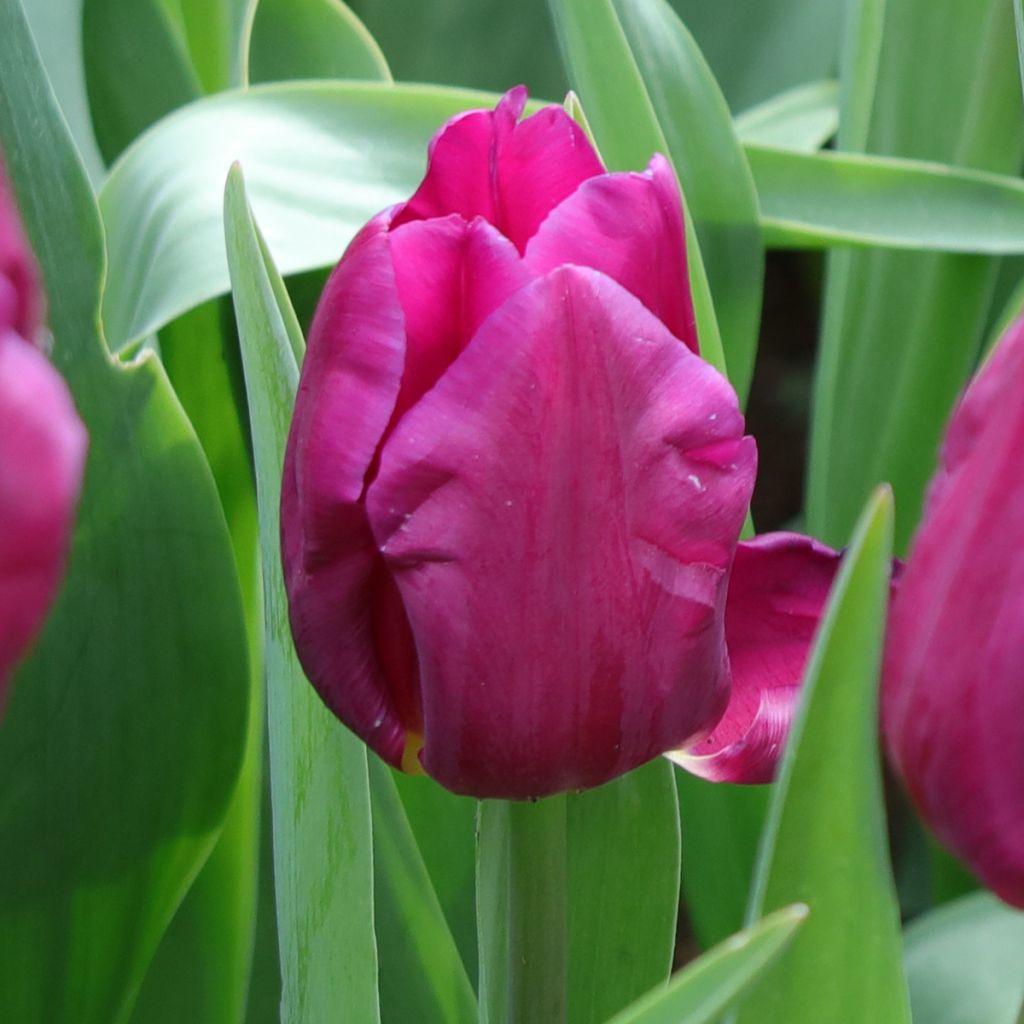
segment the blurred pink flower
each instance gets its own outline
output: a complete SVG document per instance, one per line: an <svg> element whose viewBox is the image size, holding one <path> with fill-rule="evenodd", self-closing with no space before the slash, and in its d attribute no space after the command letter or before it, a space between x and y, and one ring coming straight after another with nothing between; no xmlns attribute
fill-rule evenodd
<svg viewBox="0 0 1024 1024"><path fill-rule="evenodd" d="M0 710L4 705L12 671L38 632L57 589L63 569L82 473L87 439L65 383L36 345L41 335L42 298L35 262L23 233L3 169L0 162Z"/></svg>
<svg viewBox="0 0 1024 1024"><path fill-rule="evenodd" d="M1024 319L1013 325L966 391L948 427L938 471L931 484L924 518L914 541L889 622L882 701L884 733L891 759L930 828L1004 900L1024 908L1024 453Z"/></svg>
<svg viewBox="0 0 1024 1024"><path fill-rule="evenodd" d="M482 797L524 798L596 785L706 733L726 706L729 682L724 640L726 583L755 475L756 453L729 383L699 358L686 269L682 210L673 172L659 155L644 173L606 173L580 128L559 108L549 107L520 122L526 91L516 88L493 111L473 111L449 121L432 141L427 176L412 199L377 216L353 241L327 285L313 324L286 455L282 503L283 558L293 632L303 667L329 707L389 763L424 770L452 790Z"/></svg>

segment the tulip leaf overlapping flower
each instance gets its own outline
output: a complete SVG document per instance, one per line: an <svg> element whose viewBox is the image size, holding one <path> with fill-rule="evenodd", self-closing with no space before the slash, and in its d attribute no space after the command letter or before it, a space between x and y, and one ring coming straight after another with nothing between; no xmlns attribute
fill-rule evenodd
<svg viewBox="0 0 1024 1024"><path fill-rule="evenodd" d="M721 716L730 692L724 618L727 577L754 481L756 453L728 382L699 358L686 270L682 210L673 172L659 155L644 173L606 174L580 128L558 107L520 120L526 93L517 88L492 111L472 111L449 122L432 142L426 179L411 200L376 217L355 239L328 283L312 327L286 456L282 503L283 557L293 631L302 664L328 706L388 762L411 770L421 767L451 789L480 796L522 798L599 784L671 748L700 739Z"/></svg>

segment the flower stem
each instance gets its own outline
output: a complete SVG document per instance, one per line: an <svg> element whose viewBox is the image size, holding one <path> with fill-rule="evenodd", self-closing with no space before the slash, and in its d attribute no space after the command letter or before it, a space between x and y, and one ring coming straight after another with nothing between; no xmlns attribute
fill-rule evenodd
<svg viewBox="0 0 1024 1024"><path fill-rule="evenodd" d="M566 797L556 796L532 803L486 801L480 804L478 873L477 880L481 973L481 1020L489 1024L562 1024L566 1019L567 946L567 882Z"/></svg>

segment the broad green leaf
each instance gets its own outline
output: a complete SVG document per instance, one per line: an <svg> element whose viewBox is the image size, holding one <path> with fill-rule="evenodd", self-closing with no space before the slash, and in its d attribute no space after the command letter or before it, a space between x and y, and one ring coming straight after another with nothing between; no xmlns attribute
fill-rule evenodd
<svg viewBox="0 0 1024 1024"><path fill-rule="evenodd" d="M248 7L253 0L162 0L164 6L180 20L181 33L188 48L190 60L204 92L213 93L242 83L242 35Z"/></svg>
<svg viewBox="0 0 1024 1024"><path fill-rule="evenodd" d="M298 379L297 354L305 347L288 296L251 217L240 172L236 167L229 176L225 199L225 232L243 359L255 461L263 570L268 718L274 827L274 858L282 980L282 1021L286 1024L318 1024L344 1015L358 1021L379 1021L376 985L377 964L373 925L373 885L370 807L365 748L328 712L302 674L291 639L279 554L279 499L284 448Z"/></svg>
<svg viewBox="0 0 1024 1024"><path fill-rule="evenodd" d="M399 1024L414 1020L425 1020L456 1024L471 1024L477 1020L476 999L464 965L449 930L389 768L376 758L371 758L369 768L372 802L376 889L375 910L380 962L380 992L382 1021Z"/></svg>
<svg viewBox="0 0 1024 1024"><path fill-rule="evenodd" d="M762 196L762 214L766 240L774 247L818 248L842 245L987 254L1012 254L1024 251L1024 181L1007 176L960 169L942 164L842 153L798 153L753 145L746 149Z"/></svg>
<svg viewBox="0 0 1024 1024"><path fill-rule="evenodd" d="M977 893L943 906L914 921L905 933L906 953L905 960L914 1020L933 1024L1015 1024L1024 996L1024 976L1021 971L1020 951L1024 946L1024 913L1007 907L989 893Z"/></svg>
<svg viewBox="0 0 1024 1024"><path fill-rule="evenodd" d="M664 134L695 227L716 313L730 379L742 400L747 393L753 370L759 329L764 259L759 227L758 200L746 158L721 91L691 34L664 0L612 0Z"/></svg>
<svg viewBox="0 0 1024 1024"><path fill-rule="evenodd" d="M250 464L248 430L235 397L243 394L238 344L227 299L200 306L160 331L160 358L209 461L229 526L242 593L250 648L250 716L243 767L232 803L216 846L178 910L148 972L133 1018L139 1024L240 1021L246 1006L255 921L259 862L259 836L264 750L264 710L262 656L262 607L258 563L255 493Z"/></svg>
<svg viewBox="0 0 1024 1024"><path fill-rule="evenodd" d="M801 703L788 740L765 831L750 913L752 919L795 900L806 903L812 912L808 922L758 993L757 1000L741 1009L740 1019L751 1024L819 1024L823 1021L841 1021L845 1024L909 1024L909 1008L903 975L899 914L889 863L878 745L877 690L889 585L893 518L892 495L885 488L874 494L858 524L833 589L807 666Z"/></svg>
<svg viewBox="0 0 1024 1024"><path fill-rule="evenodd" d="M831 543L843 541L867 493L880 480L892 481L897 500L896 548L901 552L917 520L925 486L934 468L934 456L951 407L975 361L985 326L995 271L993 260L967 256L888 253L854 254L830 271L815 402L808 498L810 531ZM870 112L858 89L849 92L854 109L840 118L870 125L863 139L852 137L848 146L876 154L942 162L1014 175L1020 167L1024 126L1010 6L1001 0L886 0L877 74L870 85ZM949 219L930 190L920 207L938 222ZM986 221L984 209L978 211L977 224Z"/></svg>
<svg viewBox="0 0 1024 1024"><path fill-rule="evenodd" d="M830 79L801 85L788 90L745 111L734 119L736 132L743 143L806 152L815 152L835 135L838 125L838 84Z"/></svg>
<svg viewBox="0 0 1024 1024"><path fill-rule="evenodd" d="M246 163L251 198L277 263L286 274L333 265L355 233L376 211L410 196L423 176L428 140L445 119L467 108L494 106L497 96L421 86L381 86L357 83L279 83L204 99L172 114L138 140L112 170L99 196L109 243L111 270L104 302L104 324L115 349L156 330L189 309L227 291L228 279L221 227L219 184L235 157ZM964 187L980 198L977 222L970 204L963 205L958 175L933 165L852 158L767 151L750 147L754 169L765 163L765 180L757 181L763 209L777 222L794 221L807 202L792 188L788 175L803 176L818 198L815 207L823 223L801 225L804 244L850 243L853 230L861 232L858 244L949 244L966 251L1006 244L1012 226L992 217L992 209L1017 210L1021 185L1011 178L970 178ZM952 238L942 225L948 219L933 207L914 204L899 208L894 226L887 222L896 203L886 196L892 190L904 197L915 188L926 188L934 199L959 205L956 219L966 233ZM861 172L880 185L882 199L857 187ZM978 232L985 214L996 238ZM1019 221L1017 251L1024 251L1024 220ZM709 360L714 353L704 333L701 340ZM708 293L696 288L695 302ZM586 113L599 130L590 105Z"/></svg>
<svg viewBox="0 0 1024 1024"><path fill-rule="evenodd" d="M614 0L549 0L564 60L574 86L581 97L603 158L610 171L642 170L656 151L675 161L677 156L671 149L643 73L632 50L630 41L617 12ZM689 275L701 348L703 357L724 372L727 364L709 279L702 260L693 216L686 216L686 234ZM685 205L688 209L686 180L681 182Z"/></svg>
<svg viewBox="0 0 1024 1024"><path fill-rule="evenodd" d="M390 82L391 78L386 61L374 39L354 14L339 0L258 0L250 25L248 43L248 81L254 83L291 79L336 78Z"/></svg>
<svg viewBox="0 0 1024 1024"><path fill-rule="evenodd" d="M93 126L103 159L109 164L143 131L166 114L200 95L201 89L183 40L175 28L161 0L82 0L82 39L85 74Z"/></svg>
<svg viewBox="0 0 1024 1024"><path fill-rule="evenodd" d="M795 905L776 912L728 939L702 956L673 978L670 983L652 992L613 1019L610 1024L714 1024L773 964L807 918L807 907Z"/></svg>
<svg viewBox="0 0 1024 1024"><path fill-rule="evenodd" d="M682 879L686 910L691 927L702 948L707 949L740 929L744 921L760 836L768 804L769 789L762 786L739 786L708 782L678 768L675 773L679 797L682 832Z"/></svg>
<svg viewBox="0 0 1024 1024"><path fill-rule="evenodd" d="M246 645L241 601L229 539L209 466L158 361L146 353L126 367L109 359L98 320L104 254L100 223L87 179L54 101L16 0L0 1L0 64L5 72L0 95L0 143L47 286L55 363L67 378L91 437L86 479L65 585L41 639L15 680L14 694L0 730L0 830L5 838L0 847L0 1019L108 1024L126 1020L144 971L182 895L214 843L236 785L248 713Z"/></svg>
<svg viewBox="0 0 1024 1024"><path fill-rule="evenodd" d="M679 816L672 765L662 757L600 788L568 796L568 856L569 912L568 1021L572 1024L603 1024L609 1017L670 976L675 939L680 880L680 847Z"/></svg>

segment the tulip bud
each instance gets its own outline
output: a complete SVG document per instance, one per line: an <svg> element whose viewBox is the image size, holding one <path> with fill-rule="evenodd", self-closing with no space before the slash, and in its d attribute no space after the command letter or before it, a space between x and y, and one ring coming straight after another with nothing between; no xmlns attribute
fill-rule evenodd
<svg viewBox="0 0 1024 1024"><path fill-rule="evenodd" d="M520 122L526 91L516 88L491 111L473 111L451 120L432 141L426 178L411 200L379 215L354 240L328 282L311 330L286 454L282 500L282 549L293 634L302 664L327 705L388 763L427 772L456 793L522 799L596 785L705 733L725 707L729 683L723 631L727 575L753 485L756 456L730 385L699 357L686 269L682 210L673 171L659 155L644 173L606 173L580 127L559 108L549 107Z"/></svg>
<svg viewBox="0 0 1024 1024"><path fill-rule="evenodd" d="M42 301L34 259L26 241L0 163L0 710L4 705L10 674L39 630L59 584L79 490L87 437L63 380L33 343L39 338Z"/></svg>
<svg viewBox="0 0 1024 1024"><path fill-rule="evenodd" d="M1024 324L1022 319L1008 331L998 348L967 389L948 427L938 471L931 484L924 517L913 544L889 622L882 700L883 726L891 759L923 816L940 840L958 854L1002 899L1024 908L1024 532Z"/></svg>

